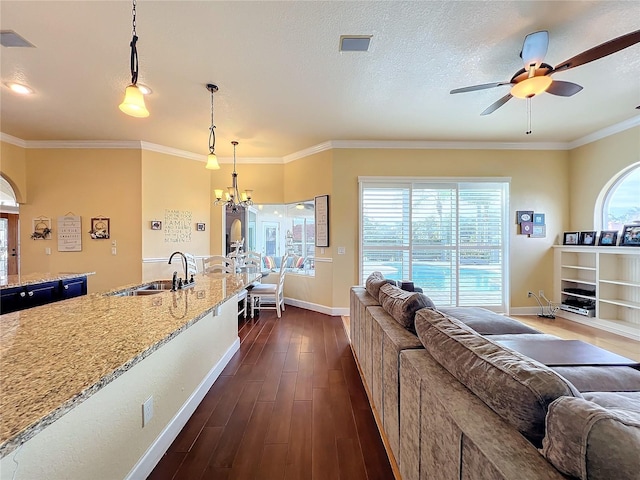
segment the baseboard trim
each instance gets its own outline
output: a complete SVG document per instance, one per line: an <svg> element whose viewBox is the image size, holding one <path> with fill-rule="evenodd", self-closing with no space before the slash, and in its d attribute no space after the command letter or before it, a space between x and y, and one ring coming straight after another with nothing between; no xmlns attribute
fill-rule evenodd
<svg viewBox="0 0 640 480"><path fill-rule="evenodd" d="M335 307L329 307L300 300L291 298L285 298L285 304L321 313L328 315L333 316L349 315L350 310L347 306L347 308Z"/></svg>
<svg viewBox="0 0 640 480"><path fill-rule="evenodd" d="M537 315L542 312L540 312L540 308L539 306L537 307L514 307L510 308L510 312L509 315L511 316L524 315Z"/></svg>
<svg viewBox="0 0 640 480"><path fill-rule="evenodd" d="M241 339L237 338L225 353L221 359L216 363L200 384L173 418L147 450L128 474L125 480L134 480L148 477L160 460L192 415L209 390L233 356L239 349Z"/></svg>

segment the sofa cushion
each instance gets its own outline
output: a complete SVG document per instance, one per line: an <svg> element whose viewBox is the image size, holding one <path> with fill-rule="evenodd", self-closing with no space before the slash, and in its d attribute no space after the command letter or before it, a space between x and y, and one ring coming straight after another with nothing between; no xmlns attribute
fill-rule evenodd
<svg viewBox="0 0 640 480"><path fill-rule="evenodd" d="M390 315L401 325L410 331L415 332L414 321L416 312L423 308L434 308L434 305L428 297L421 293L405 291L395 286L388 284L381 286L379 299L382 306L386 312Z"/></svg>
<svg viewBox="0 0 640 480"><path fill-rule="evenodd" d="M547 367L525 356L491 341L480 335L471 328L455 318L448 317L438 311L423 309L416 314L415 325L418 336L425 347L434 358L457 379L474 393L487 405L538 447L544 435L544 422L549 404L560 396L582 396L569 382Z"/></svg>
<svg viewBox="0 0 640 480"><path fill-rule="evenodd" d="M397 283L393 280L385 279L382 273L378 271L375 271L370 274L365 283L365 287L369 294L379 301L379 291L382 286L386 284L390 284L394 285Z"/></svg>
<svg viewBox="0 0 640 480"><path fill-rule="evenodd" d="M562 397L550 404L546 422L546 435L543 441L542 453L557 469L566 474L585 480L637 479L640 469L640 413L626 408L605 408L593 402L579 398ZM626 406L624 399L621 406Z"/></svg>
<svg viewBox="0 0 640 480"><path fill-rule="evenodd" d="M640 391L636 392L597 392L587 393L583 395L585 399L605 408L621 408L626 410L633 411L640 414Z"/></svg>
<svg viewBox="0 0 640 480"><path fill-rule="evenodd" d="M631 392L640 391L640 371L630 367L624 366L564 366L551 368L572 383L580 392Z"/></svg>
<svg viewBox="0 0 640 480"><path fill-rule="evenodd" d="M469 326L478 333L482 335L501 334L511 334L542 333L537 330L511 318L496 313L484 308L476 307L443 307L438 309L446 315L457 319Z"/></svg>

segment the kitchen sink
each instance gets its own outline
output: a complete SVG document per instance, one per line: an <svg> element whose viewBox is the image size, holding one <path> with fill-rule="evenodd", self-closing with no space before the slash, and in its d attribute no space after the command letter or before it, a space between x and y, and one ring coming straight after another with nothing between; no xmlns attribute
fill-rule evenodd
<svg viewBox="0 0 640 480"><path fill-rule="evenodd" d="M170 291L172 287L172 280L158 280L151 282L145 284L129 288L128 289L109 294L111 296L143 296L156 294L160 293L164 291Z"/></svg>
<svg viewBox="0 0 640 480"><path fill-rule="evenodd" d="M172 280L158 280L144 285L137 288L137 290L142 291L153 291L172 290Z"/></svg>

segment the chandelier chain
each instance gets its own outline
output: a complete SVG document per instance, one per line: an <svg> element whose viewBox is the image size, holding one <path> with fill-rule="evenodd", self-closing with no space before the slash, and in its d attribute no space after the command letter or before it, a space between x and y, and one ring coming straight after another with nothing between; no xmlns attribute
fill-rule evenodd
<svg viewBox="0 0 640 480"><path fill-rule="evenodd" d="M132 15L132 25L133 29L132 32L132 36L135 37L136 35L136 0L133 0Z"/></svg>
<svg viewBox="0 0 640 480"><path fill-rule="evenodd" d="M130 44L131 50L131 55L130 64L132 80L131 83L135 86L137 83L139 66L138 63L137 46L136 46L138 38L136 32L136 0L133 0L133 5L132 12L133 22L132 20L133 29L132 40Z"/></svg>
<svg viewBox="0 0 640 480"><path fill-rule="evenodd" d="M211 121L209 141L209 153L213 154L215 150L215 135L214 128L215 130L214 119L214 91L212 87L211 92Z"/></svg>

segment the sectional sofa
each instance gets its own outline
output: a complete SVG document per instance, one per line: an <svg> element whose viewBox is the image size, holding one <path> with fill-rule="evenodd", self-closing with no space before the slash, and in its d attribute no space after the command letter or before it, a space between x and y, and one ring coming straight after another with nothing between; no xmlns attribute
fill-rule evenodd
<svg viewBox="0 0 640 480"><path fill-rule="evenodd" d="M640 478L640 371L631 367L564 367L550 368L500 344L500 340L554 338L513 319L480 308L466 307L437 309L424 293L404 291L375 271L364 285L350 288L350 332L351 344L363 381L397 473L403 480L434 479L545 479L576 478L594 480Z"/></svg>

